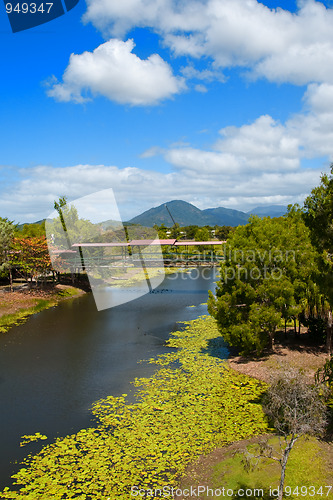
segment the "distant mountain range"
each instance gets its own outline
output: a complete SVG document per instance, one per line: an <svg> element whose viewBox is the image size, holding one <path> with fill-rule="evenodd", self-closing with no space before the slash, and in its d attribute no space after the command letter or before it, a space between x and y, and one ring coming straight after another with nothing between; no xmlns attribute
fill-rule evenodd
<svg viewBox="0 0 333 500"><path fill-rule="evenodd" d="M163 224L167 227L173 227L173 222L166 207L166 204L175 222L182 226L196 225L200 226L211 225L209 226L220 225L236 226L246 224L251 214L262 217L266 216L277 217L284 215L287 211L287 207L279 205L271 205L255 207L255 208L246 213L241 211L221 207L202 210L187 202L180 200L175 200L161 204L159 207L152 208L133 218L126 223L129 224L138 224L148 227L152 227L156 224L159 225Z"/></svg>
<svg viewBox="0 0 333 500"><path fill-rule="evenodd" d="M248 212L247 213L251 215L251 214L260 216L261 217L279 217L285 215L287 212L287 208L286 206L278 205L264 205L256 207Z"/></svg>
<svg viewBox="0 0 333 500"><path fill-rule="evenodd" d="M283 215L287 212L287 207L280 205L266 205L258 206L246 213L241 211L221 207L202 210L187 202L180 200L174 200L162 204L158 207L152 208L124 223L125 225L134 224L139 224L145 227L153 227L156 223L159 227L162 223L167 227L173 227L172 217L180 226L187 226L192 225L203 226L207 225L212 226L217 225L221 226L225 225L234 227L247 224L250 215L257 215L260 217L279 217ZM122 228L122 223L114 220L108 220L98 224L105 230L108 229L116 230ZM45 219L38 221L34 223L39 224L43 223ZM20 224L17 228L21 229L25 224ZM167 209L166 204L171 214L172 218Z"/></svg>

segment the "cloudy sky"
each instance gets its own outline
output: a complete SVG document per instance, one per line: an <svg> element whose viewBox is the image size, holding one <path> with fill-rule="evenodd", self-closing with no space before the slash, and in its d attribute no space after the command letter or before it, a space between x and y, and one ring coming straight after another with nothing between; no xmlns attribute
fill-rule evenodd
<svg viewBox="0 0 333 500"><path fill-rule="evenodd" d="M52 211L54 199L65 195L71 200L108 188L113 189L122 218L126 220L151 207L173 199L182 199L204 208L222 206L246 211L261 204L278 204L301 203L333 161L333 5L331 1L173 0L80 0L79 5L67 14L47 24L12 35L4 9L0 13L1 62L0 161L0 215L21 222L31 222L47 216Z"/></svg>

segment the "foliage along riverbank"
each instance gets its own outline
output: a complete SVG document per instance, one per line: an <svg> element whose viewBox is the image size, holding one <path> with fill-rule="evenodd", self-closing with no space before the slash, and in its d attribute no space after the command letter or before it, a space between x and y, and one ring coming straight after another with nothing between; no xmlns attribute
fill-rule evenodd
<svg viewBox="0 0 333 500"><path fill-rule="evenodd" d="M126 402L126 393L120 397L111 396L96 403L92 409L97 421L96 427L82 430L76 434L62 438L43 448L40 453L27 459L22 469L14 476L16 484L12 490L6 487L0 495L2 499L26 498L30 500L55 500L75 498L80 500L117 499L128 500L132 486L147 490L176 486L187 465L197 459L199 455L210 452L216 447L257 434L267 432L267 424L259 400L267 385L229 369L222 358L228 353L213 318L206 316L187 323L186 329L173 333L168 345L173 349L151 361L159 368L153 377L136 380L137 402L133 404ZM160 498L151 494L149 498Z"/></svg>
<svg viewBox="0 0 333 500"><path fill-rule="evenodd" d="M66 285L57 285L47 291L39 289L35 291L31 290L16 292L2 292L0 296L0 334L5 333L12 327L21 324L27 320L30 316L48 308L55 306L63 300L81 295L85 292L78 288Z"/></svg>

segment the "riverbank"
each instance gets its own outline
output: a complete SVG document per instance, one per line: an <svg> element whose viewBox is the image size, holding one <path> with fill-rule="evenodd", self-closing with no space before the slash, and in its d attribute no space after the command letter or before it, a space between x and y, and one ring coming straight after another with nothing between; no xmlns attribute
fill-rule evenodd
<svg viewBox="0 0 333 500"><path fill-rule="evenodd" d="M51 284L42 288L30 288L23 286L16 286L13 292L9 292L8 287L2 287L0 290L0 334L5 333L13 326L19 325L28 319L28 317L45 309L55 306L60 302L67 299L77 297L85 293L82 289L68 285L60 284L55 285Z"/></svg>
<svg viewBox="0 0 333 500"><path fill-rule="evenodd" d="M309 381L309 383L313 383L315 374L319 368L322 368L329 356L324 346L312 345L307 342L306 334L302 335L294 342L294 333L291 331L287 333L287 341L283 341L276 343L273 350L266 350L261 357L230 356L228 360L229 367L237 371L263 381L269 384L271 375L277 372L281 367L281 365L286 364L302 371Z"/></svg>
<svg viewBox="0 0 333 500"><path fill-rule="evenodd" d="M148 491L159 487L169 489L175 487L189 464L218 447L257 434L267 432L267 424L258 399L267 385L229 369L225 361L228 351L217 329L216 321L206 316L185 324L186 328L173 333L167 344L171 350L149 361L158 369L152 377L135 379L136 403L130 404L127 400L127 394L117 397L111 396L94 404L93 411L96 418L96 427L84 429L75 434L59 439L43 448L39 454L28 458L22 469L14 476L17 483L14 490L5 489L0 496L4 499L16 499L24 495L35 500L50 498L54 500L73 497L103 499L108 498L126 500L139 489Z"/></svg>
<svg viewBox="0 0 333 500"><path fill-rule="evenodd" d="M14 292L10 292L9 286L4 286L0 287L0 334L5 333L13 326L21 324L25 321L32 315L48 308L56 306L60 302L66 299L78 297L87 292L90 288L87 277L82 282L82 289L68 284L44 284L44 286L38 288L34 287L30 288L27 284L14 285ZM123 287L130 287L145 280L140 272L138 275L136 268L134 268L128 271L127 279L113 282L112 286L116 288ZM171 267L167 268L153 268L149 270L149 277L152 278L159 276L163 273L165 276L176 273L188 272L193 268L184 268Z"/></svg>
<svg viewBox="0 0 333 500"><path fill-rule="evenodd" d="M246 448L253 451L253 446L267 436L254 436L247 439L237 441L227 446L219 447L190 464L178 485L179 495L174 496L179 500L184 500L188 497L182 493L189 490L196 491L198 500L207 500L207 491L214 491L218 497L220 491L229 489L229 497L236 499L248 496L255 500L276 498L277 494L270 494L279 483L281 470L278 463L264 459L258 468L246 471L242 462L241 457L237 452ZM311 345L305 329L295 342L293 330L281 335L273 350L267 350L260 358L231 355L227 362L231 369L259 381L269 383L272 375L276 374L284 364L303 371L308 380L309 384L313 384L316 371L322 367L329 356L324 346ZM299 440L291 453L286 474L287 495L291 500L295 500L301 495L317 498L324 496L330 497L332 493L330 489L333 481L333 449L332 434L329 429L324 438L307 437ZM274 436L268 439L270 445L279 450L278 438ZM198 484L204 488L198 494ZM244 495L247 488L248 494Z"/></svg>
<svg viewBox="0 0 333 500"><path fill-rule="evenodd" d="M135 380L135 402L125 394L119 397L110 396L97 402L93 407L96 425L50 443L37 455L29 457L15 476L16 484L12 490L6 487L0 495L4 499L17 499L23 496L36 500L71 498L93 498L97 500L114 499L127 500L141 490L147 492L149 498L161 498L149 493L155 489L164 488L166 492L178 486L181 479L193 464L202 459L212 453L218 460L213 465L219 466L220 462L214 451L218 449L226 450L233 443L247 439L250 443L253 436L267 433L268 427L260 403L260 397L267 387L265 383L237 372L229 367L226 361L228 350L219 333L215 320L208 316L184 323L184 329L174 332L167 344L171 351L149 360L158 369L153 376ZM196 477L190 477L193 487L197 484ZM27 444L27 454L31 445Z"/></svg>

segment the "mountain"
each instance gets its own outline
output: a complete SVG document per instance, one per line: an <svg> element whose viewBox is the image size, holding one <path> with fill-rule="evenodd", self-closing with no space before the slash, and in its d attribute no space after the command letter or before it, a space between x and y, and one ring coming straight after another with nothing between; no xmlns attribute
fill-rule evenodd
<svg viewBox="0 0 333 500"><path fill-rule="evenodd" d="M204 212L193 205L187 202L179 200L174 200L150 209L128 221L129 223L140 224L144 226L151 227L155 224L159 225L163 224L167 227L172 227L174 224L170 215L166 207L166 204L175 222L181 226L194 225L202 226L211 224L209 215L205 215Z"/></svg>
<svg viewBox="0 0 333 500"><path fill-rule="evenodd" d="M250 214L257 215L260 217L268 217L266 216L275 217L279 217L285 215L287 212L287 208L286 206L278 205L263 205L256 207L246 213L250 215L252 215Z"/></svg>
<svg viewBox="0 0 333 500"><path fill-rule="evenodd" d="M216 208L208 209L201 211L208 215L215 221L212 225L220 225L218 226L226 225L235 227L235 226L247 224L249 215L241 211L220 207Z"/></svg>
<svg viewBox="0 0 333 500"><path fill-rule="evenodd" d="M153 208L152 208L137 216L131 219L128 223L136 224L140 224L147 227L151 227L155 224L159 225L163 224L167 227L172 227L173 223L172 219L166 207L167 206L175 222L182 226L195 225L200 226L211 225L209 226L220 225L226 225L235 226L247 223L248 215L240 211L223 208L222 207L202 210L187 202L180 200L174 200Z"/></svg>
<svg viewBox="0 0 333 500"><path fill-rule="evenodd" d="M217 225L221 226L225 225L234 227L246 224L251 214L261 217L279 217L283 215L287 212L287 207L280 205L262 205L254 208L246 213L241 211L220 207L201 210L190 203L180 200L173 200L150 209L124 223L124 225L135 224L139 224L146 227L152 227L156 224L159 225L163 224L167 227L172 227L174 223L172 219L181 226L197 225L202 227L206 225L213 226ZM108 220L99 224L104 230L111 229L116 230L122 227L120 221ZM40 224L44 220L35 223ZM172 218L167 209L168 208L172 216ZM19 228L23 227L22 223Z"/></svg>

